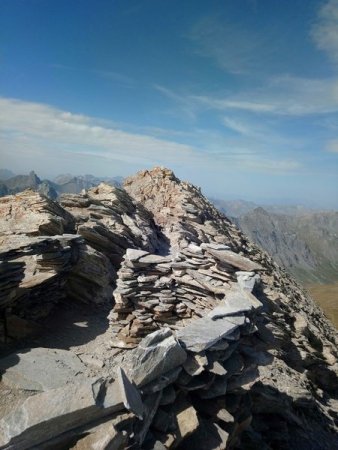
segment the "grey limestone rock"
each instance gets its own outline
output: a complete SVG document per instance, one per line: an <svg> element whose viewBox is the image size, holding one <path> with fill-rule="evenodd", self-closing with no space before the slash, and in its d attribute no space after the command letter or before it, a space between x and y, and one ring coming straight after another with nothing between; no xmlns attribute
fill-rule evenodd
<svg viewBox="0 0 338 450"><path fill-rule="evenodd" d="M149 254L148 252L141 250L136 249L128 248L126 252L125 258L130 261L133 262L137 262L140 258Z"/></svg>
<svg viewBox="0 0 338 450"><path fill-rule="evenodd" d="M253 304L249 300L247 295L239 290L232 290L227 292L224 299L221 304L208 313L208 317L215 319L222 317L238 315L244 313L249 312L254 308Z"/></svg>
<svg viewBox="0 0 338 450"><path fill-rule="evenodd" d="M238 271L240 272L236 272L236 275L239 286L244 290L246 290L250 292L252 292L256 286L260 281L260 277L259 275L254 273L255 272L250 272Z"/></svg>
<svg viewBox="0 0 338 450"><path fill-rule="evenodd" d="M119 383L122 394L124 406L130 411L134 413L139 419L143 420L144 408L140 393L133 383L129 380L122 368L118 367L117 370L117 379Z"/></svg>
<svg viewBox="0 0 338 450"><path fill-rule="evenodd" d="M2 373L2 382L6 385L13 388L31 391L45 391L51 389L55 389L71 383L78 382L85 377L85 367L78 357L70 351L58 349L42 348L33 348L14 353L0 360L0 370Z"/></svg>
<svg viewBox="0 0 338 450"><path fill-rule="evenodd" d="M80 383L76 383L54 389L31 396L21 405L0 421L0 447L5 450L26 450L34 447L43 448L46 441L75 428L92 422L109 414L123 409L123 398L117 382L106 385L103 380L87 380Z"/></svg>
<svg viewBox="0 0 338 450"><path fill-rule="evenodd" d="M183 364L187 357L186 353L180 345L169 328L165 328L152 333L142 340L138 346L127 355L126 360L122 362L122 367L130 378L134 381L137 386L142 386L159 377L169 371Z"/></svg>
<svg viewBox="0 0 338 450"><path fill-rule="evenodd" d="M195 352L200 352L207 349L215 344L221 339L226 337L239 327L238 325L231 322L225 318L221 318L214 320L208 317L204 317L196 320L184 328L177 331L177 337L179 341L187 350Z"/></svg>
<svg viewBox="0 0 338 450"><path fill-rule="evenodd" d="M230 265L243 271L251 271L264 270L260 264L253 261L241 255L230 250L215 250L211 248L207 248L207 252L214 256L218 260L225 263Z"/></svg>

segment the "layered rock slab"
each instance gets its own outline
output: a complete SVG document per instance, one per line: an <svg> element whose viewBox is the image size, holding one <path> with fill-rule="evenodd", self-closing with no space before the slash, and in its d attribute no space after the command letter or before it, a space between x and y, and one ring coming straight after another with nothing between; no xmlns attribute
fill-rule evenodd
<svg viewBox="0 0 338 450"><path fill-rule="evenodd" d="M35 446L42 446L49 440L57 436L62 432L66 432L80 426L91 422L122 409L123 405L122 395L117 385L106 385L101 381L84 380L80 383L68 385L31 396L17 409L0 421L0 444L2 449L18 449L25 450Z"/></svg>
<svg viewBox="0 0 338 450"><path fill-rule="evenodd" d="M0 359L0 373L4 384L9 387L23 390L34 391L45 391L51 389L55 389L74 382L75 376L78 381L85 377L86 368L75 354L66 350L43 348L36 348L32 349L27 349L17 353L13 353L4 358Z"/></svg>
<svg viewBox="0 0 338 450"><path fill-rule="evenodd" d="M133 199L122 189L102 183L100 185L80 194L62 194L60 201L61 205L75 217L77 232L82 235L88 244L108 257L117 269L127 248L141 248L153 252L165 243L149 212L140 204Z"/></svg>

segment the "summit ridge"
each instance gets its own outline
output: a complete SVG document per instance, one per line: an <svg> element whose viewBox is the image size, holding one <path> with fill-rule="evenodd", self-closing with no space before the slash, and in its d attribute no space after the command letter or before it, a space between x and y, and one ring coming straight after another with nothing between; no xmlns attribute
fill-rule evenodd
<svg viewBox="0 0 338 450"><path fill-rule="evenodd" d="M125 180L123 188L102 184L76 194L62 194L59 204L31 190L0 198L0 308L1 360L0 404L3 411L0 415L0 449L56 448L169 449L197 448L234 449L262 448L332 449L338 446L338 374L337 333L320 309L285 271L267 254L259 249L203 196L199 188L178 179L171 170L157 167L139 173ZM53 386L42 382L38 392L26 390L34 381L34 353L39 355L38 361L50 360L58 377ZM71 361L78 371L75 375L62 361ZM16 401L6 401L6 393Z"/></svg>

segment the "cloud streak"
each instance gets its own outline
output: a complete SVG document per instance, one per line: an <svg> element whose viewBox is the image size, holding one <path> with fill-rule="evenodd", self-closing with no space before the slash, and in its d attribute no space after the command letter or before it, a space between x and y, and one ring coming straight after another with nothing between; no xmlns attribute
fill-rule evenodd
<svg viewBox="0 0 338 450"><path fill-rule="evenodd" d="M250 148L246 145L236 145L220 136L216 136L206 130L199 134L205 141L206 147L199 148L175 141L137 133L127 132L109 125L103 126L100 120L88 116L75 114L42 104L4 98L0 98L0 130L3 164L7 161L21 160L23 165L33 167L38 163L51 166L59 161L62 166L66 162L78 169L91 170L91 166L106 173L109 168L108 164L119 162L126 166L131 165L133 171L135 166L140 167L159 165L189 169L212 170L223 167L225 171L234 170L251 170L277 172L299 169L299 163L267 154L258 149Z"/></svg>
<svg viewBox="0 0 338 450"><path fill-rule="evenodd" d="M245 23L237 24L232 23L225 17L216 14L205 17L194 24L187 36L196 47L194 52L204 57L213 59L219 67L233 74L244 74L257 68L257 61L260 57L263 61L271 50L263 33L258 33L248 27Z"/></svg>
<svg viewBox="0 0 338 450"><path fill-rule="evenodd" d="M2 133L2 139L6 140L9 145L19 141L29 143L31 148L35 143L36 148L50 148L61 149L70 154L75 154L79 147L81 151L99 158L115 159L125 162L131 162L145 164L153 164L160 161L169 165L174 161L185 161L192 157L193 150L190 146L141 134L126 132L122 130L98 125L99 121L87 116L67 112L42 104L2 98L0 102L0 129Z"/></svg>
<svg viewBox="0 0 338 450"><path fill-rule="evenodd" d="M317 46L320 50L325 51L334 63L338 64L338 0L330 0L322 6L319 11L317 21L312 29L312 36Z"/></svg>
<svg viewBox="0 0 338 450"><path fill-rule="evenodd" d="M84 71L98 77L105 79L122 86L128 88L135 88L138 84L135 79L127 75L115 71L98 69L93 68L89 69L89 68L82 69L62 64L51 64L50 67L54 69L73 72L82 72Z"/></svg>
<svg viewBox="0 0 338 450"><path fill-rule="evenodd" d="M221 97L204 96L190 95L191 101L199 103L204 107L223 111L234 110L246 111L251 113L276 115L285 116L305 116L317 114L326 114L338 112L338 78L326 79L310 79L288 76L272 77L263 87L243 91L239 93Z"/></svg>

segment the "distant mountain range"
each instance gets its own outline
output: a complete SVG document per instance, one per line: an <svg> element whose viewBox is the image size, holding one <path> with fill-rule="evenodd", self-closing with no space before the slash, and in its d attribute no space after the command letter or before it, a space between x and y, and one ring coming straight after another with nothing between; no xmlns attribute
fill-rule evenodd
<svg viewBox="0 0 338 450"><path fill-rule="evenodd" d="M251 212L257 208L262 207L268 212L278 214L284 214L292 216L318 212L320 210L317 208L311 208L302 204L297 205L285 203L286 204L260 204L250 201L240 199L236 200L223 200L211 198L213 199L210 199L217 208L224 213L227 217L232 218L237 218Z"/></svg>
<svg viewBox="0 0 338 450"><path fill-rule="evenodd" d="M317 211L301 206L267 206L263 208L254 203L241 200L235 201L227 201L213 200L217 207L235 222L240 229L253 241L273 257L279 264L283 266L304 284L328 283L337 282L338 278L338 211Z"/></svg>
<svg viewBox="0 0 338 450"><path fill-rule="evenodd" d="M59 175L53 180L43 179L42 181L33 170L27 175L16 175L8 169L0 169L0 196L18 193L26 189L32 189L37 191L53 200L57 199L62 193L79 193L84 189L88 189L97 185L103 182L116 186L120 186L123 180L123 177L98 177L88 174L79 176L75 176L70 174L63 174Z"/></svg>
<svg viewBox="0 0 338 450"><path fill-rule="evenodd" d="M338 211L333 211L312 209L302 205L264 205L264 208L255 203L242 200L232 200L232 201L213 199L215 206L227 216L254 242L274 258L276 262L283 266L301 282L306 285L321 283L330 283L338 281Z"/></svg>

